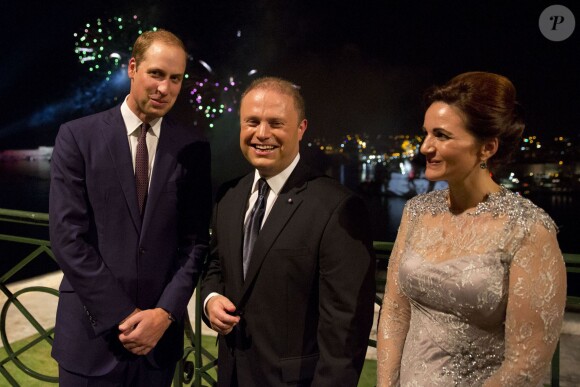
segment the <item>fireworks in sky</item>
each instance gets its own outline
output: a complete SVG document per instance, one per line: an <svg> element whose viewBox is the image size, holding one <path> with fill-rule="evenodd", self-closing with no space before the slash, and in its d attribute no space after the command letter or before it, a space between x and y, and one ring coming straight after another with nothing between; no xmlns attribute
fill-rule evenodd
<svg viewBox="0 0 580 387"><path fill-rule="evenodd" d="M131 56L132 49L132 45L136 37L146 30L155 30L156 27L147 25L140 20L136 14L131 17L122 17L118 16L107 18L99 18L94 22L85 24L82 32L73 34L76 39L75 44L75 53L78 57L79 62L87 68L89 72L109 80L117 70L124 68L127 64Z"/></svg>
<svg viewBox="0 0 580 387"><path fill-rule="evenodd" d="M156 30L156 27L150 25L140 19L136 14L130 17L117 16L108 18L98 18L95 22L86 23L81 32L74 33L75 41L75 52L81 65L100 80L110 81L117 79L120 71L126 71L126 67L131 57L132 47L136 37L147 30ZM235 111L241 83L235 76L219 76L207 62L190 55L188 59L188 67L183 86L184 91L194 112L194 124L204 126L211 129L216 121L224 114ZM253 76L257 70L252 70L246 76ZM241 37L241 31L237 31L237 38Z"/></svg>
<svg viewBox="0 0 580 387"><path fill-rule="evenodd" d="M184 85L187 91L188 101L194 110L196 119L196 124L204 124L210 129L214 127L214 123L224 114L228 113L235 112L241 85L233 76L223 79L216 75L208 64L201 60L197 62L203 69L195 70L195 63L190 63L191 74L188 74L187 79Z"/></svg>

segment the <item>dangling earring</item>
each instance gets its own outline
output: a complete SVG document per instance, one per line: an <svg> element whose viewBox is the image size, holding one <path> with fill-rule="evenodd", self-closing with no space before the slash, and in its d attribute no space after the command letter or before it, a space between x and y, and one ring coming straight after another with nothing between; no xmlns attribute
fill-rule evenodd
<svg viewBox="0 0 580 387"><path fill-rule="evenodd" d="M481 169L487 169L487 164L485 160L483 161L479 164L479 165Z"/></svg>

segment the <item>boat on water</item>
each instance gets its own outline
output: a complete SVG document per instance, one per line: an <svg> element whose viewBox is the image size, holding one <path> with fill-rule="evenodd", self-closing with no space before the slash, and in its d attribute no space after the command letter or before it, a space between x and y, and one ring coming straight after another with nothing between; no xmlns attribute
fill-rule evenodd
<svg viewBox="0 0 580 387"><path fill-rule="evenodd" d="M423 177L415 177L407 173L396 172L392 172L389 179L384 183L384 194L402 197L410 197L431 191L444 189L448 187L447 181L440 181L432 182Z"/></svg>
<svg viewBox="0 0 580 387"><path fill-rule="evenodd" d="M383 193L393 196L404 197L411 197L420 194L426 193L431 191L444 189L448 187L447 181L430 181L424 177L424 168L420 167L415 163L408 159L406 159L399 164L399 170L391 172L388 178L383 185Z"/></svg>

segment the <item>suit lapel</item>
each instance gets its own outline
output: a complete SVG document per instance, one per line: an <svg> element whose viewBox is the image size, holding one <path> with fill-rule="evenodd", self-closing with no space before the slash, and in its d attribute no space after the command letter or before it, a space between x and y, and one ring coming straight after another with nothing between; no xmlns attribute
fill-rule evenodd
<svg viewBox="0 0 580 387"><path fill-rule="evenodd" d="M173 126L169 123L167 119L163 119L160 132L160 136L157 147L151 180L148 193L147 202L145 208L145 212L143 216L143 224L142 229L146 230L148 225L152 220L156 205L161 194L171 174L175 169L177 161L174 155L174 151L175 141L173 133ZM141 233L143 237L144 232Z"/></svg>
<svg viewBox="0 0 580 387"><path fill-rule="evenodd" d="M224 206L218 210L224 214L221 219L229 223L221 229L228 230L229 234L221 236L222 242L228 246L230 252L223 255L227 257L232 257L232 261L227 262L232 272L232 282L235 295L239 295L244 284L243 275L243 259L242 255L243 245L243 227L247 204L253 180L254 172L244 177L232 192L233 197L231 201L224 201Z"/></svg>
<svg viewBox="0 0 580 387"><path fill-rule="evenodd" d="M305 167L303 163L299 162L280 193L257 238L254 246L248 270L237 305L239 307L258 273L263 262L271 248L295 212L300 206L303 200L302 191L306 189L309 170Z"/></svg>
<svg viewBox="0 0 580 387"><path fill-rule="evenodd" d="M120 111L120 107L118 106L109 110L109 114L104 120L104 124L101 131L106 143L117 173L117 177L122 188L129 211L136 229L140 232L141 226L141 219L137 201L134 172L125 125Z"/></svg>

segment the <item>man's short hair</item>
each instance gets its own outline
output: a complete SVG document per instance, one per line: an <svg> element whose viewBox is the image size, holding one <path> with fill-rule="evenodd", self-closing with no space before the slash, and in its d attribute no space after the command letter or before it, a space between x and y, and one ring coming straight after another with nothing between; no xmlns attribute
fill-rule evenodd
<svg viewBox="0 0 580 387"><path fill-rule="evenodd" d="M299 87L296 85L284 79L276 77L262 77L253 81L242 94L241 99L242 99L251 91L257 89L266 89L273 90L285 95L292 97L298 116L299 123L305 119L305 105L304 100L299 91Z"/></svg>

